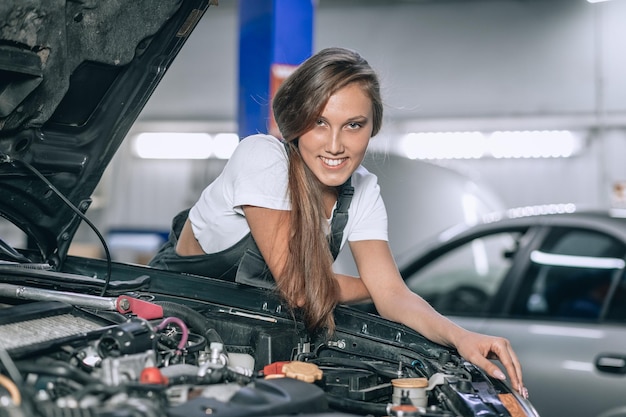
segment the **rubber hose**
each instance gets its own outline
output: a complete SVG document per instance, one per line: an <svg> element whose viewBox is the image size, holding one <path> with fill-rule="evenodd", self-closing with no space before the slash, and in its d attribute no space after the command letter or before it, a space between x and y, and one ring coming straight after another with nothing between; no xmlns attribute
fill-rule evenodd
<svg viewBox="0 0 626 417"><path fill-rule="evenodd" d="M163 307L164 312L164 316L175 316L181 318L187 324L205 337L210 345L211 342L218 342L223 344L223 341L219 334L210 326L210 322L200 313L187 306L181 304L165 301L158 301L154 303Z"/></svg>
<svg viewBox="0 0 626 417"><path fill-rule="evenodd" d="M15 364L22 373L29 373L67 378L83 385L93 384L98 382L98 380L86 373L78 371L67 363L60 361L48 359L32 362L19 362Z"/></svg>
<svg viewBox="0 0 626 417"><path fill-rule="evenodd" d="M397 378L397 372L387 369L382 369L370 363L346 358L326 357L315 359L310 361L319 366L340 366L369 371L388 378Z"/></svg>

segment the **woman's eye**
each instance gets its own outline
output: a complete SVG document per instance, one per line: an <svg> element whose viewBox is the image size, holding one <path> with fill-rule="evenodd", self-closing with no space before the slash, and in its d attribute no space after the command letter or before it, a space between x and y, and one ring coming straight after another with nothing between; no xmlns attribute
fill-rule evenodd
<svg viewBox="0 0 626 417"><path fill-rule="evenodd" d="M324 120L320 119L319 118L316 122L316 125L319 126L323 125L324 124Z"/></svg>
<svg viewBox="0 0 626 417"><path fill-rule="evenodd" d="M361 127L361 123L357 122L352 122L348 124L348 128L353 129L357 129Z"/></svg>

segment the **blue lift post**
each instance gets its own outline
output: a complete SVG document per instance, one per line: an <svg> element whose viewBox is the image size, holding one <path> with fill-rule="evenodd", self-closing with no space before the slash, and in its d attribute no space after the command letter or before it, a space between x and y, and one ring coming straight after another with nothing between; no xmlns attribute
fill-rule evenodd
<svg viewBox="0 0 626 417"><path fill-rule="evenodd" d="M299 65L312 54L314 6L314 0L239 0L239 71L238 102L238 133L241 139L252 134L273 132L271 117L272 79L276 82L276 68L287 68Z"/></svg>

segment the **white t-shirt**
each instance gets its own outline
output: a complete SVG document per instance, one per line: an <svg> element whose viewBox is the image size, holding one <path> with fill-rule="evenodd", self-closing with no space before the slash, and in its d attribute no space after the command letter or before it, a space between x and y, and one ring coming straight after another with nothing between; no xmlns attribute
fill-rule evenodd
<svg viewBox="0 0 626 417"><path fill-rule="evenodd" d="M284 145L273 136L257 134L247 137L241 141L220 175L211 184L205 188L196 204L190 209L189 218L195 235L205 253L215 253L229 248L246 236L250 231L241 206L249 205L279 210L290 210L290 203L287 190L288 176L287 172L288 166L287 155ZM344 230L341 246L347 241L372 240L388 240L386 211L380 192L376 176L361 166L353 173L352 182L354 193L348 213L348 221Z"/></svg>

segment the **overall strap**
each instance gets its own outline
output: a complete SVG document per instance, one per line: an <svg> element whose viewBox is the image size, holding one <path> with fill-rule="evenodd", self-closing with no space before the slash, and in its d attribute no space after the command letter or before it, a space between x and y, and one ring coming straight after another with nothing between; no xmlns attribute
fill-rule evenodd
<svg viewBox="0 0 626 417"><path fill-rule="evenodd" d="M338 256L343 236L343 232L348 220L348 212L354 192L354 188L351 184L351 176L345 183L340 186L339 193L336 206L332 217L330 238L329 242L332 255L334 260Z"/></svg>

